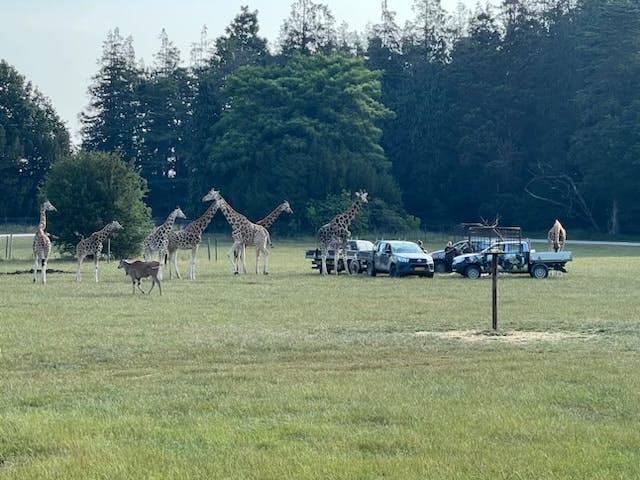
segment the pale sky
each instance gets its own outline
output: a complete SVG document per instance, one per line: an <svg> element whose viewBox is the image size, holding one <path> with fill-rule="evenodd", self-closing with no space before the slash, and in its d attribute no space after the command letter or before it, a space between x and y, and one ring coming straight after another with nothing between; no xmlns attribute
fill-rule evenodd
<svg viewBox="0 0 640 480"><path fill-rule="evenodd" d="M294 0L81 0L0 0L0 17L2 24L0 31L0 58L6 61L50 99L55 110L66 124L74 139L78 140L78 114L89 104L87 89L98 70L98 63L108 31L118 28L123 37L132 36L137 60L141 58L150 66L160 46L159 35L163 27L167 32L169 39L179 48L184 65L189 65L191 44L199 41L203 25L207 26L209 39L214 39L223 34L225 29L240 11L241 6L248 5L250 11L257 10L261 36L267 38L271 47L275 45L283 21L289 16ZM315 2L327 5L336 19L337 26L346 21L350 30L364 32L368 23L379 23L381 0L318 0ZM400 26L413 17L411 6L414 0L388 0L388 8L397 13L396 20ZM442 0L442 6L452 13L460 3L472 9L478 0Z"/></svg>

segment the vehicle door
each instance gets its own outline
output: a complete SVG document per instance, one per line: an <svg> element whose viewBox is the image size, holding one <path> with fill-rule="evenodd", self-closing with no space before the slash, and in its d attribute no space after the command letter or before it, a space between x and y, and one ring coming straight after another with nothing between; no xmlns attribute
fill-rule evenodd
<svg viewBox="0 0 640 480"><path fill-rule="evenodd" d="M387 271L389 270L391 254L392 254L392 249L390 244L386 242L379 243L378 249L377 268L383 271Z"/></svg>
<svg viewBox="0 0 640 480"><path fill-rule="evenodd" d="M504 253L502 256L500 264L503 270L511 272L519 272L526 271L527 269L525 258L523 254L521 244L515 243L509 243L504 245Z"/></svg>

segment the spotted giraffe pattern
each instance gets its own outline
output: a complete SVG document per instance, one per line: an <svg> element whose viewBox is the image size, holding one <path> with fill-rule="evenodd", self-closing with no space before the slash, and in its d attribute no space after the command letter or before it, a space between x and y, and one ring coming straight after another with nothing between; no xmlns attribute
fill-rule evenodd
<svg viewBox="0 0 640 480"><path fill-rule="evenodd" d="M124 229L118 221L112 221L100 230L93 233L88 237L80 241L76 247L76 255L78 263L77 267L76 280L77 282L81 282L81 270L84 259L88 256L94 256L94 272L95 282L98 282L98 263L103 247L103 243L113 232Z"/></svg>
<svg viewBox="0 0 640 480"><path fill-rule="evenodd" d="M178 270L177 261L177 249L191 249L191 257L188 278L195 281L195 262L198 249L202 239L203 232L209 224L216 213L218 209L217 202L212 202L205 212L197 219L186 226L181 230L173 230L169 232L168 237L169 271L169 278L171 278L174 268L178 278L181 278Z"/></svg>
<svg viewBox="0 0 640 480"><path fill-rule="evenodd" d="M361 208L363 204L368 202L368 196L367 192L360 191L356 193L356 198L352 205L345 211L337 215L328 223L320 227L317 234L318 244L321 251L321 271L322 275L327 275L326 259L330 248L333 248L335 253L334 260L334 269L336 274L338 274L338 265L340 252L343 256L343 263L348 274L352 273L346 268L347 262L346 254L348 238L352 235L348 228L353 219Z"/></svg>
<svg viewBox="0 0 640 480"><path fill-rule="evenodd" d="M292 214L293 212L288 201L285 201L279 205L270 213L262 219L256 222L257 225L261 225L268 230L272 226L282 213ZM233 260L235 264L239 261L242 249L242 244L239 242L234 242L234 245L232 246L233 254ZM233 268L237 270L237 267Z"/></svg>
<svg viewBox="0 0 640 480"><path fill-rule="evenodd" d="M168 252L168 235L174 225L176 218L187 218L179 207L176 207L168 216L163 224L159 226L147 236L143 242L143 249L145 261L151 261L155 250L159 252L159 259L161 263ZM162 280L162 274L160 270L159 277Z"/></svg>
<svg viewBox="0 0 640 480"><path fill-rule="evenodd" d="M41 282L46 284L46 274L48 259L51 249L51 241L46 231L46 223L47 225L46 214L47 211L58 211L48 200L45 200L40 209L40 219L38 229L35 234L33 243L34 263L34 282L37 282L38 271L39 267L41 271Z"/></svg>
<svg viewBox="0 0 640 480"><path fill-rule="evenodd" d="M268 231L264 226L253 223L244 216L233 209L220 194L218 190L212 189L203 199L203 201L214 201L218 204L219 208L232 228L232 237L234 241L234 245L238 242L242 244L241 254L243 269L243 273L246 273L246 266L245 253L247 244L256 246L256 273L258 273L260 256L263 255L263 273L268 275L268 257L269 253L267 248L270 238ZM235 247L233 245L227 255L232 265L235 274L239 273L237 263L233 261L232 255Z"/></svg>

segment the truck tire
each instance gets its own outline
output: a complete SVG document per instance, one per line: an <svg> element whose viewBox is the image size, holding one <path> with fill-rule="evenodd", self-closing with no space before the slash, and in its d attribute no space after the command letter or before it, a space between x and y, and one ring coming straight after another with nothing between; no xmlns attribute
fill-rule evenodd
<svg viewBox="0 0 640 480"><path fill-rule="evenodd" d="M548 275L548 269L546 265L539 263L538 264L534 264L531 268L530 273L531 277L538 279L543 279L547 277Z"/></svg>
<svg viewBox="0 0 640 480"><path fill-rule="evenodd" d="M360 265L358 261L356 260L350 260L352 261L348 261L349 272L352 274L356 274L360 273Z"/></svg>
<svg viewBox="0 0 640 480"><path fill-rule="evenodd" d="M436 273L447 273L447 270L445 262L440 260L436 260L434 264L434 269Z"/></svg>
<svg viewBox="0 0 640 480"><path fill-rule="evenodd" d="M373 261L370 261L368 265L368 272L369 276L374 277L376 276L376 272L375 267Z"/></svg>
<svg viewBox="0 0 640 480"><path fill-rule="evenodd" d="M465 277L471 279L476 279L480 278L481 274L480 266L476 265L470 265L468 266L467 266L464 272Z"/></svg>
<svg viewBox="0 0 640 480"><path fill-rule="evenodd" d="M397 267L396 264L391 264L389 267L389 276L392 277L398 277Z"/></svg>

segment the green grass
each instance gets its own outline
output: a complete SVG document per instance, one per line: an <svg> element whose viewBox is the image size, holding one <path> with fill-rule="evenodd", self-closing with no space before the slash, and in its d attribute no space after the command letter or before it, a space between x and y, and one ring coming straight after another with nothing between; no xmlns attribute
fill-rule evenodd
<svg viewBox="0 0 640 480"><path fill-rule="evenodd" d="M374 479L631 479L640 477L640 445L639 420L640 372L637 277L640 250L631 248L579 246L567 274L536 281L527 276L502 276L499 281L499 335L487 335L491 322L490 280L469 281L453 274L430 279L356 276L320 277L303 257L313 243L279 243L271 250L269 276L232 276L224 254L229 245L219 245L219 261L207 261L206 248L200 251L197 281L163 280L163 296L131 295L131 285L114 263L100 263L100 284L92 282L91 261L85 264L82 284L76 284L72 273L50 273L47 285L33 284L31 275L0 275L0 479ZM0 261L0 273L31 268L28 253L19 261ZM75 263L54 258L49 267L75 273ZM187 252L180 256L181 274L187 275ZM526 341L516 341L516 333L531 333ZM539 332L556 334L551 339L537 338Z"/></svg>

